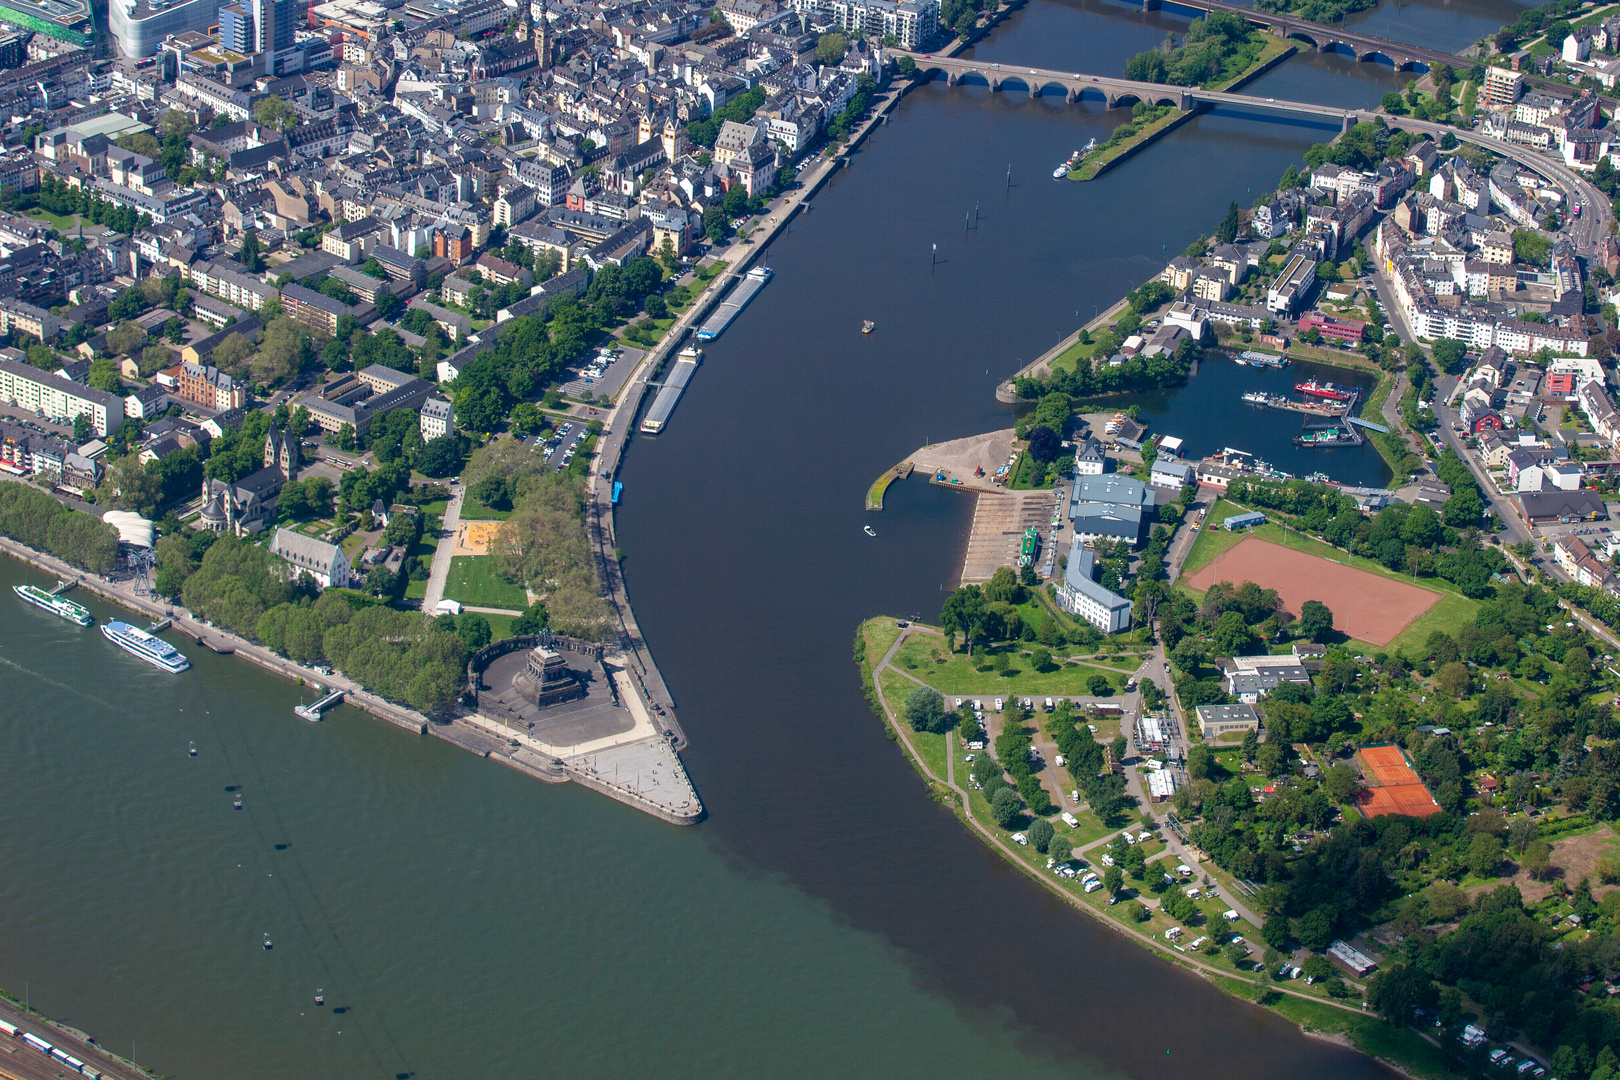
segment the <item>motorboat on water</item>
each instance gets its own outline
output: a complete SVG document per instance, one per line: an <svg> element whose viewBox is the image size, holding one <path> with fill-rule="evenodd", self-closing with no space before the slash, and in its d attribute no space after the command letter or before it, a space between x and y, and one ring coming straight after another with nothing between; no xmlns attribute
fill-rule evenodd
<svg viewBox="0 0 1620 1080"><path fill-rule="evenodd" d="M863 527L863 531L869 536L876 537L877 535L876 531L869 525Z"/></svg>
<svg viewBox="0 0 1620 1080"><path fill-rule="evenodd" d="M196 757L198 753L197 747L194 741L188 742L188 756L192 757Z"/></svg>
<svg viewBox="0 0 1620 1080"><path fill-rule="evenodd" d="M263 936L263 948L267 951L273 949L273 944L269 934L265 933Z"/></svg>
<svg viewBox="0 0 1620 1080"><path fill-rule="evenodd" d="M864 320L862 326L862 334L871 334L875 328L875 322L871 320Z"/></svg>

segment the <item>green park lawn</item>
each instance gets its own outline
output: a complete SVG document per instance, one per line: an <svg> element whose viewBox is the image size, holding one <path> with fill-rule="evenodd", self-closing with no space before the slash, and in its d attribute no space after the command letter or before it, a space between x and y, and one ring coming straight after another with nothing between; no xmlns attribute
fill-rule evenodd
<svg viewBox="0 0 1620 1080"><path fill-rule="evenodd" d="M1070 372L1074 371L1077 362L1084 358L1088 363L1094 359L1098 345L1094 333L1091 343L1083 344L1077 341L1051 361L1051 367L1055 370Z"/></svg>
<svg viewBox="0 0 1620 1080"><path fill-rule="evenodd" d="M906 736L915 748L926 766L941 782L947 778L947 756L946 735L942 733L917 732L907 726ZM922 688L891 668L885 668L878 676L880 688L892 711L901 718L900 723L904 724L904 713L905 705L912 692Z"/></svg>
<svg viewBox="0 0 1620 1080"><path fill-rule="evenodd" d="M490 508L469 493L464 496L459 517L459 521L503 521L511 517L513 511L509 510L503 511Z"/></svg>
<svg viewBox="0 0 1620 1080"><path fill-rule="evenodd" d="M1107 826L1089 809L1084 809L1074 815L1080 824L1075 828L1070 828L1059 819L1051 819L1056 833L1069 839L1074 849L1078 850L1101 839L1115 831ZM1085 860L1089 863L1094 860L1088 856Z"/></svg>
<svg viewBox="0 0 1620 1080"><path fill-rule="evenodd" d="M481 613L490 625L492 633L491 641L498 641L514 636L511 627L517 616L488 613Z"/></svg>
<svg viewBox="0 0 1620 1080"><path fill-rule="evenodd" d="M489 556L454 556L452 560L445 588L445 597L470 606L493 607L521 611L527 607L529 602L525 590L499 577Z"/></svg>
<svg viewBox="0 0 1620 1080"><path fill-rule="evenodd" d="M863 627L863 637L866 648L865 660L868 666L874 668L881 660L900 633L896 620L891 617L877 617L866 621Z"/></svg>
<svg viewBox="0 0 1620 1080"><path fill-rule="evenodd" d="M979 647L972 658L961 652L948 652L944 640L930 635L913 635L896 654L895 664L947 695L970 694L1009 697L1013 695L1042 695L1083 696L1089 694L1086 683L1092 675L1103 675L1116 693L1125 681L1123 674L1088 665L1061 664L1051 672L1033 671L1029 656L1012 653L1008 676L992 670L980 672L976 665L983 659L984 649Z"/></svg>
<svg viewBox="0 0 1620 1080"><path fill-rule="evenodd" d="M1292 529L1286 531L1272 522L1248 530L1228 532L1220 524L1227 516L1247 512L1246 508L1222 498L1210 512L1183 566L1181 578L1192 575L1249 535L1310 553L1394 580L1413 583L1409 576L1392 572L1381 564L1359 556L1350 556L1343 550L1300 534ZM1372 651L1398 652L1419 648L1432 632L1439 630L1452 634L1473 622L1480 603L1463 595L1453 584L1438 577L1420 579L1417 586L1441 594L1442 599L1417 619L1388 646L1379 646L1357 641L1370 655ZM1202 593L1187 588L1189 593L1201 599Z"/></svg>
<svg viewBox="0 0 1620 1080"><path fill-rule="evenodd" d="M78 227L78 220L76 215L59 215L46 210L41 207L36 207L26 212L25 216L50 223L54 227L64 232L74 230Z"/></svg>

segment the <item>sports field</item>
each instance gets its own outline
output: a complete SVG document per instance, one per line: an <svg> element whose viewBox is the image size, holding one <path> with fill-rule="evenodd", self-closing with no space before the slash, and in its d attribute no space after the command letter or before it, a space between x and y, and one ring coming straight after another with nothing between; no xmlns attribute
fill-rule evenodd
<svg viewBox="0 0 1620 1080"><path fill-rule="evenodd" d="M1415 772L1410 768L1400 750L1393 746L1364 747L1358 752L1365 774L1378 785L1364 789L1357 796L1358 807L1365 815L1399 814L1413 816L1428 816L1438 812L1440 808Z"/></svg>
<svg viewBox="0 0 1620 1080"><path fill-rule="evenodd" d="M1387 645L1412 623L1442 599L1442 594L1251 536L1223 552L1184 581L1188 588L1206 592L1216 581L1235 582L1252 581L1263 588L1276 589L1286 610L1297 617L1305 600L1315 600L1327 605L1334 615L1334 630L1377 646Z"/></svg>

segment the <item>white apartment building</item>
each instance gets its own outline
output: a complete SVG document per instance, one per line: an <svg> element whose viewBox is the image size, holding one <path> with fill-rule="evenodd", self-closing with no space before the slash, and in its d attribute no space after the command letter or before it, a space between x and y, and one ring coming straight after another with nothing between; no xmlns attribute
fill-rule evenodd
<svg viewBox="0 0 1620 1080"><path fill-rule="evenodd" d="M17 403L22 408L39 410L47 417L63 418L70 421L79 415L85 415L96 436L106 437L121 425L126 414L123 397L81 384L17 361L0 358L0 400Z"/></svg>
<svg viewBox="0 0 1620 1080"><path fill-rule="evenodd" d="M831 15L843 30L858 30L877 39L891 34L897 38L901 47L914 50L929 41L939 30L939 0L792 0L793 12L823 12Z"/></svg>
<svg viewBox="0 0 1620 1080"><path fill-rule="evenodd" d="M419 427L424 440L430 440L448 435L453 432L454 416L453 404L449 401L441 398L430 398L421 405Z"/></svg>

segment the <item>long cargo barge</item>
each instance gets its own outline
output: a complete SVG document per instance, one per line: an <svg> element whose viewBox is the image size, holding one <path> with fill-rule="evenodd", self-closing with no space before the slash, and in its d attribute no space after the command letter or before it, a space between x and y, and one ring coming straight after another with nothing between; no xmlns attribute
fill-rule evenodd
<svg viewBox="0 0 1620 1080"><path fill-rule="evenodd" d="M655 435L663 429L691 378L704 355L702 351L693 347L687 347L679 353L655 399L642 420L640 431Z"/></svg>
<svg viewBox="0 0 1620 1080"><path fill-rule="evenodd" d="M773 276L773 272L768 267L761 266L751 269L696 333L697 339L702 342L712 341L719 337L742 310Z"/></svg>
<svg viewBox="0 0 1620 1080"><path fill-rule="evenodd" d="M1296 401L1280 395L1255 391L1242 393L1241 398L1246 403L1324 418L1339 418L1345 415L1348 407L1344 406L1337 407L1312 401Z"/></svg>

